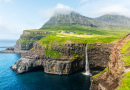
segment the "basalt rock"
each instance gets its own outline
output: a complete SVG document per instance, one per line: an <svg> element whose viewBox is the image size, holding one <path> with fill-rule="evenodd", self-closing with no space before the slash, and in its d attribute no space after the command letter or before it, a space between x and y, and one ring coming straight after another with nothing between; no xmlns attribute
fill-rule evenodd
<svg viewBox="0 0 130 90"><path fill-rule="evenodd" d="M107 70L103 73L96 77L92 77L91 80L91 85L90 90L113 90L117 89L120 84L120 80L122 79L122 75L125 71L126 69L124 68L126 68L124 64L122 63L124 63L121 59L122 56L120 52L122 48L122 47L125 43L126 40L130 40L130 34L128 34L128 35L118 42L117 45L116 44L112 51L112 54L110 56L110 60L111 60L108 64L108 70Z"/></svg>
<svg viewBox="0 0 130 90"><path fill-rule="evenodd" d="M73 73L79 70L81 70L85 68L85 49L86 45L82 43L74 44L65 44L65 45L61 47L57 46L55 46L52 48L49 49L52 50L60 52L60 54L62 58L47 56L46 57L44 50L45 52L46 48L39 45L39 43L36 43L33 48L33 49L29 51L22 54L22 58L17 61L11 68L12 69L18 73L22 73L30 71L37 67L42 67L45 72L51 74L53 74L64 75ZM107 67L107 64L109 60L109 56L111 52L111 46L114 44L108 44L96 43L94 44L88 44L88 52L90 67L91 70L96 68L101 69Z"/></svg>
<svg viewBox="0 0 130 90"><path fill-rule="evenodd" d="M49 34L52 32L45 32L41 31L41 32L37 30L35 32L31 32L31 30L29 31L30 30L26 31L26 30L22 32L24 33L20 36L19 40L17 40L16 44L12 47L7 48L6 50L0 51L0 53L23 53L27 51L28 51L33 48L34 44L41 39L45 37L47 37L45 36Z"/></svg>
<svg viewBox="0 0 130 90"><path fill-rule="evenodd" d="M39 59L38 60L33 58L34 59L30 58L20 58L14 65L10 67L12 70L17 71L17 73L20 73L18 74L28 72L38 68L43 68L44 64L44 61Z"/></svg>

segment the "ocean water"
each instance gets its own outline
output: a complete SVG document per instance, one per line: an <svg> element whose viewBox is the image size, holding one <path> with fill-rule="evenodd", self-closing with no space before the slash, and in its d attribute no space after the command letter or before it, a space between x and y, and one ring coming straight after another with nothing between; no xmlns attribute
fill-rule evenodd
<svg viewBox="0 0 130 90"><path fill-rule="evenodd" d="M4 53L0 53L0 90L89 90L90 82L90 77L82 74L82 72L75 73L71 75L65 76L52 75L44 73L44 71L40 71L30 72L22 74L18 74L10 69L10 65L11 67L21 56L20 54ZM14 45L16 41L8 41L7 39L7 42L2 40L0 40L0 47L6 47ZM4 48L0 48L0 50L6 49Z"/></svg>

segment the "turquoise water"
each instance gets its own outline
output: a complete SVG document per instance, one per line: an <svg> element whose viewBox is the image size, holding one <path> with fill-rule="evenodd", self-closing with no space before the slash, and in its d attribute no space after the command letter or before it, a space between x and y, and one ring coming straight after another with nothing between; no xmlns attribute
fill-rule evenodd
<svg viewBox="0 0 130 90"><path fill-rule="evenodd" d="M82 72L80 72L67 76L63 76L53 75L45 74L43 71L31 72L23 74L17 74L9 68L22 56L19 54L4 53L0 53L0 90L89 90L90 83L90 79L89 77L82 74ZM10 45L8 41L8 46L12 45L12 42ZM1 40L0 42L1 44ZM0 49L1 51L1 47ZM3 47L2 49L4 49Z"/></svg>

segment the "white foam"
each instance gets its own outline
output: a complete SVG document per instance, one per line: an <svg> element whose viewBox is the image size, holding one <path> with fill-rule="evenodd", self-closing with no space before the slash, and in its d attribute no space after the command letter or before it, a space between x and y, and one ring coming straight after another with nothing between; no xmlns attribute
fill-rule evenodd
<svg viewBox="0 0 130 90"><path fill-rule="evenodd" d="M83 75L92 76L92 74L88 71L82 73Z"/></svg>

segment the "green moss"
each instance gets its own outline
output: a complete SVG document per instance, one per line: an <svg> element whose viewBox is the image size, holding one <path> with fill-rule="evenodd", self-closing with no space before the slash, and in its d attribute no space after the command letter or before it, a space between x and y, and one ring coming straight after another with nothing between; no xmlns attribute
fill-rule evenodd
<svg viewBox="0 0 130 90"><path fill-rule="evenodd" d="M72 58L71 56L71 59L75 59L79 57L79 55L78 54L74 54Z"/></svg>
<svg viewBox="0 0 130 90"><path fill-rule="evenodd" d="M30 40L24 39L18 39L18 42L21 44L25 44Z"/></svg>
<svg viewBox="0 0 130 90"><path fill-rule="evenodd" d="M61 53L57 51L51 50L44 50L46 56L54 57L59 58L61 58L61 54L60 56Z"/></svg>
<svg viewBox="0 0 130 90"><path fill-rule="evenodd" d="M130 65L130 39L129 41L127 40L126 40L124 45L123 46L121 51L122 55L121 61L122 60L123 60L125 65L128 66Z"/></svg>
<svg viewBox="0 0 130 90"><path fill-rule="evenodd" d="M99 79L97 77L101 75L103 73L108 70L108 67L104 69L104 70L97 74L93 76L95 82L96 81Z"/></svg>
<svg viewBox="0 0 130 90"><path fill-rule="evenodd" d="M124 77L121 82L121 87L117 90L130 90L130 72L126 72L128 73L123 74L123 78Z"/></svg>
<svg viewBox="0 0 130 90"><path fill-rule="evenodd" d="M94 47L92 46L87 46L88 49L92 49Z"/></svg>
<svg viewBox="0 0 130 90"><path fill-rule="evenodd" d="M30 50L34 50L32 49L34 48L30 49Z"/></svg>

